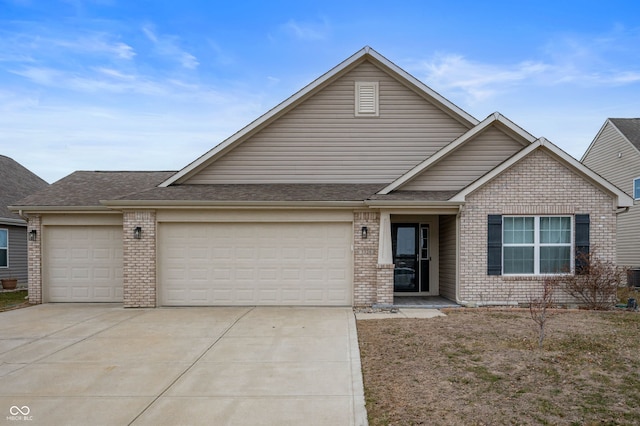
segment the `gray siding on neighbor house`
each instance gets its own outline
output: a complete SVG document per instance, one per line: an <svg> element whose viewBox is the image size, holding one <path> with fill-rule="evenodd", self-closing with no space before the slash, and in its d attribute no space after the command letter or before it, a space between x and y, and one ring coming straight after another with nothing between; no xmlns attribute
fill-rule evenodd
<svg viewBox="0 0 640 426"><path fill-rule="evenodd" d="M456 234L456 216L450 215L445 216L440 216L439 221L439 289L440 295L454 301L456 300L456 254L456 247L457 243Z"/></svg>
<svg viewBox="0 0 640 426"><path fill-rule="evenodd" d="M431 191L459 190L471 183L523 148L523 145L517 142L511 137L492 125L485 131L456 150L429 168L402 187L403 190Z"/></svg>
<svg viewBox="0 0 640 426"><path fill-rule="evenodd" d="M364 62L217 160L185 183L193 184L248 183L389 183L468 130L465 126L369 62ZM379 81L379 117L355 117L355 85L356 81Z"/></svg>
<svg viewBox="0 0 640 426"><path fill-rule="evenodd" d="M0 225L0 229L8 229L9 239L9 268L0 268L0 279L12 277L13 278L17 278L19 283L26 285L27 281L27 227Z"/></svg>
<svg viewBox="0 0 640 426"><path fill-rule="evenodd" d="M633 179L640 177L640 152L627 141L623 137L611 123L607 122L598 137L593 143L583 160L584 164L627 193L633 196ZM630 208L629 212L618 215L617 228L617 263L625 266L640 267L640 205L636 205Z"/></svg>

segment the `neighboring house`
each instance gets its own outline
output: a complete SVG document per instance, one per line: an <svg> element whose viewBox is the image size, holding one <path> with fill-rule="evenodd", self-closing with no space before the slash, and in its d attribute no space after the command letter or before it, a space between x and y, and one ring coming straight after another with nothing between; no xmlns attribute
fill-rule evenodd
<svg viewBox="0 0 640 426"><path fill-rule="evenodd" d="M640 207L638 203L640 199L640 118L608 118L583 156L581 162L624 191L635 199L635 205L630 207L628 211L619 215L617 225L617 263L621 265L640 269Z"/></svg>
<svg viewBox="0 0 640 426"><path fill-rule="evenodd" d="M632 205L632 198L545 139L537 139L497 112L479 121L367 46L178 172L75 172L37 195L26 198L13 206L29 216L29 226L40 237L29 244L34 268L29 280L31 302L123 302L126 307L209 305L388 305L404 295L441 296L460 303L499 304L525 302L540 291L543 275L572 269L576 253L597 246L599 255L614 260L617 209Z"/></svg>
<svg viewBox="0 0 640 426"><path fill-rule="evenodd" d="M47 183L12 159L0 154L0 278L17 278L19 285L26 285L28 276L27 269L27 223L20 215L9 210L8 206L25 197L47 187Z"/></svg>

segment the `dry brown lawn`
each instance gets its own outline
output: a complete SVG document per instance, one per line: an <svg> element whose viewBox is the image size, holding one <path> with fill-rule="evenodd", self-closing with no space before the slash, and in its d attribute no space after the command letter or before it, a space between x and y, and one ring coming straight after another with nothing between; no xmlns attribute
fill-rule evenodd
<svg viewBox="0 0 640 426"><path fill-rule="evenodd" d="M640 425L640 314L631 312L555 311L547 324L548 333L543 349L538 349L536 324L532 321L528 309L465 309L447 310L447 316L430 319L398 319L364 320L357 322L368 416L372 425Z"/></svg>

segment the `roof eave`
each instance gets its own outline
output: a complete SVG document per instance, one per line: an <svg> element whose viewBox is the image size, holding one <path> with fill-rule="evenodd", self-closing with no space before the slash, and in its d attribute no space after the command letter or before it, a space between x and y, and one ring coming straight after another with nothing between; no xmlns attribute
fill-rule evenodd
<svg viewBox="0 0 640 426"><path fill-rule="evenodd" d="M463 201L432 201L410 200L366 200L365 204L370 207L375 208L408 208L412 209L425 208L458 208L466 203Z"/></svg>
<svg viewBox="0 0 640 426"><path fill-rule="evenodd" d="M10 218L5 217L1 217L0 220L0 225L21 226L26 226L26 221L22 219Z"/></svg>
<svg viewBox="0 0 640 426"><path fill-rule="evenodd" d="M190 209L213 208L316 208L352 208L363 207L363 201L222 201L200 200L105 200L100 202L111 209L153 208L163 209L170 208Z"/></svg>
<svg viewBox="0 0 640 426"><path fill-rule="evenodd" d="M114 213L111 209L104 206L58 206L36 205L30 205L26 206L7 206L10 210L20 214L41 213L71 213L75 212L82 213L88 213L92 212L101 213Z"/></svg>
<svg viewBox="0 0 640 426"><path fill-rule="evenodd" d="M536 138L499 113L495 112L459 137L419 164L378 192L378 194L385 195L401 187L416 177L430 167L444 158L464 144L468 141L474 138L494 123L498 123L516 137L521 138L521 143L526 146L524 143L530 144L535 142Z"/></svg>

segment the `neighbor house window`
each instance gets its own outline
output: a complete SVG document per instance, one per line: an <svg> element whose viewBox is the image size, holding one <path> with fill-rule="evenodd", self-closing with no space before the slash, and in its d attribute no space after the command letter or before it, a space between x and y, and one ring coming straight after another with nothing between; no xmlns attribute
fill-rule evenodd
<svg viewBox="0 0 640 426"><path fill-rule="evenodd" d="M639 200L640 200L640 177L634 179L634 186L633 184L634 190L633 188L634 199Z"/></svg>
<svg viewBox="0 0 640 426"><path fill-rule="evenodd" d="M0 268L4 268L8 267L8 229L0 229Z"/></svg>
<svg viewBox="0 0 640 426"><path fill-rule="evenodd" d="M503 274L545 274L570 273L572 266L572 221L570 216L529 216L525 217L517 216L504 216L503 221Z"/></svg>

